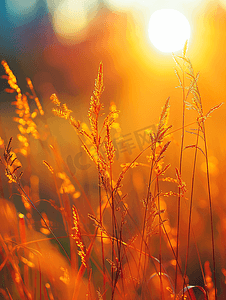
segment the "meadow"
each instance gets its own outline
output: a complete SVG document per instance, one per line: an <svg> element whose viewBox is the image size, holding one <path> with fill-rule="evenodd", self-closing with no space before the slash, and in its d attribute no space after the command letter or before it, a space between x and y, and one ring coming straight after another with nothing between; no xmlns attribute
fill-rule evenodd
<svg viewBox="0 0 226 300"><path fill-rule="evenodd" d="M77 135L76 148L65 160L57 136L52 134L41 102L37 96L31 80L27 78L27 91L22 91L15 76L6 61L2 61L3 78L8 87L4 90L12 101L13 118L9 120L18 132L15 136L6 136L2 123L0 180L1 206L0 246L1 259L0 263L1 281L0 293L3 299L100 299L210 299L224 299L226 271L221 263L221 258L224 254L225 212L213 205L217 179L213 175L216 170L217 159L209 155L208 134L207 125L210 117L216 118L222 103L204 110L205 105L199 87L199 73L195 71L187 54L187 43L181 55L173 56L175 63L175 71L181 96L180 128L170 125L170 111L171 97L167 98L163 107L159 107L159 122L124 136L120 124L120 112L113 101L109 103L109 111L102 105L102 94L109 92L104 89L104 64L100 63L89 105L88 115L83 117L71 110L64 99L59 99L57 94L49 95L53 114L59 124L59 132L73 142L72 128ZM133 134L140 148L134 152ZM82 123L79 118L86 119Z"/></svg>

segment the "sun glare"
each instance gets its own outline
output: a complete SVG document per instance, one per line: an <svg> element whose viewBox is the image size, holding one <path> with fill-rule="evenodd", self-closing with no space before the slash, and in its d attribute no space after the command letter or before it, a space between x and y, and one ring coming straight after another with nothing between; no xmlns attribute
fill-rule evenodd
<svg viewBox="0 0 226 300"><path fill-rule="evenodd" d="M151 16L149 24L149 37L152 43L156 48L162 52L175 52L182 49L185 43L189 38L191 29L188 21L184 15L178 11L173 9L162 9L154 12Z"/></svg>

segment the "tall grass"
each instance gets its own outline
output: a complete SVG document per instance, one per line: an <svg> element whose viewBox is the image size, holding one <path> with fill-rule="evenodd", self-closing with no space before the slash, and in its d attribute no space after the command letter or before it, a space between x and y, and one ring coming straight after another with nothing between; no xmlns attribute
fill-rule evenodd
<svg viewBox="0 0 226 300"><path fill-rule="evenodd" d="M176 64L176 73L182 93L182 128L174 129L168 124L170 115L170 97L165 102L155 131L148 131L150 144L131 160L121 165L121 172L117 174L114 160L116 151L113 139L114 129L121 127L117 121L119 113L114 103L110 106L110 111L105 117L101 96L104 91L103 74L103 63L100 64L88 113L88 125L82 124L74 117L71 109L54 94L50 98L53 104L53 113L68 122L75 129L82 147L96 168L96 193L92 197L95 201L91 201L83 185L71 170L70 165L64 162L55 139L51 135L44 112L30 79L26 79L30 93L22 93L16 78L6 62L2 62L6 75L2 76L8 81L9 87L5 90L17 99L11 104L16 106L16 115L14 121L18 123L17 141L11 137L5 141L1 138L2 157L1 190L1 214L0 245L2 282L0 292L4 299L173 299L217 299L217 288L216 251L214 231L214 210L211 192L207 138L205 123L212 112L221 106L221 103L204 114L201 94L198 87L199 74L195 74L191 62L187 56L187 45L185 45L181 56L173 56ZM208 199L211 236L208 251L211 251L212 261L205 263L205 270L192 223L193 202L195 197L196 175L200 167L197 158L199 154L204 157L206 168L206 199ZM38 162L47 168L49 185L55 188L55 199L39 199L39 180L32 167L32 155L31 146L32 138L36 140L45 154L45 160ZM203 281L203 285L189 286L188 271L192 266L190 257L191 235L196 246L196 250ZM173 167L167 154L172 146L173 134L181 131L180 152L177 165ZM122 185L137 168L142 176L143 198L136 197L136 186ZM171 217L168 212L166 202L170 198L177 197L177 217L176 232L171 225ZM192 171L185 169L183 156L186 149L192 149L193 153ZM186 206L187 226L187 236L182 238L181 226L182 204ZM60 217L61 235L55 232L53 213ZM185 135L193 134L195 139L193 144L185 145ZM182 242L186 244L185 262L181 260L180 249ZM22 203L21 209L23 214L16 211L13 200ZM45 133L39 131L38 119L45 123ZM183 178L190 176L191 182L189 192ZM193 120L186 108L195 110L197 115ZM49 213L42 211L42 203L49 205ZM23 165L27 165L28 176L19 170L23 169ZM139 210L135 211L133 207L134 200L138 203ZM125 147L126 143L121 135L120 141ZM13 149L14 144L19 144L18 148ZM6 195L10 195L10 200L6 200ZM32 110L33 102L37 107ZM166 190L169 185L172 189ZM213 272L212 282L211 267Z"/></svg>

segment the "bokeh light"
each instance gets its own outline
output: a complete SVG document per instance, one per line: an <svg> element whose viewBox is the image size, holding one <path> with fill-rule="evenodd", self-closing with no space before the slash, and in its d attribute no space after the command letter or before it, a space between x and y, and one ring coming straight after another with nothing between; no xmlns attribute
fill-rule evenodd
<svg viewBox="0 0 226 300"><path fill-rule="evenodd" d="M53 18L53 23L55 31L59 39L71 43L74 41L78 42L81 41L82 34L82 30L86 27L88 23L87 14L87 10L85 6L85 1L64 0L59 4L54 13Z"/></svg>
<svg viewBox="0 0 226 300"><path fill-rule="evenodd" d="M12 23L26 23L26 21L29 15L31 15L36 6L36 5L38 1L36 0L29 0L31 1L23 0L19 0L21 1L15 0L6 0L6 9Z"/></svg>

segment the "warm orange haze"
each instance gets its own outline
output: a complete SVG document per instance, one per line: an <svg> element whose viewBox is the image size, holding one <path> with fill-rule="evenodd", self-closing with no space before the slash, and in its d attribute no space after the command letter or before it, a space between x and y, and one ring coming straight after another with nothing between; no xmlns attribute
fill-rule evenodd
<svg viewBox="0 0 226 300"><path fill-rule="evenodd" d="M226 1L183 0L164 1L123 1L113 0L99 1L45 0L19 1L7 0L0 5L2 16L0 23L1 50L0 131L0 291L1 299L117 300L122 299L168 300L172 299L211 300L226 298L226 245L225 241L226 221L225 182L226 120L225 93L226 63L225 59Z"/></svg>

